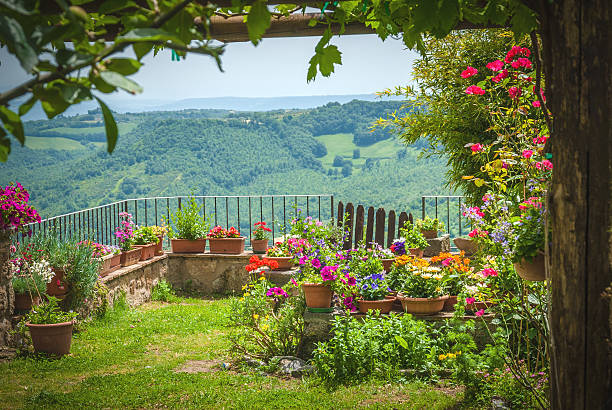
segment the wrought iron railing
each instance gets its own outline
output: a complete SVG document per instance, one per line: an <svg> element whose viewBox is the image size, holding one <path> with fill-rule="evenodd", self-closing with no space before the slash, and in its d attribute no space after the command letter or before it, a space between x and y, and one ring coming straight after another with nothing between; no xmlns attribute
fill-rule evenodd
<svg viewBox="0 0 612 410"><path fill-rule="evenodd" d="M449 195L436 195L432 196L422 196L422 204L421 215L423 219L426 216L437 218L446 224L446 229L452 238L458 237L462 236L465 229L469 222L462 214L462 206L463 196Z"/></svg>
<svg viewBox="0 0 612 410"><path fill-rule="evenodd" d="M288 224L300 209L303 215L315 217L322 220L334 218L334 196L327 194L317 194L315 195L274 195L240 196L192 196L202 207L202 213L208 217L211 225L220 225L228 228L234 225L247 239L247 246L249 246L254 223L258 221L266 221L271 228L273 238L280 233L286 233ZM132 214L134 222L140 226L171 224L170 214L185 204L190 196L173 196L129 199L45 219L38 223L30 225L32 232L55 232L60 238L75 237L81 240L87 239L106 244L117 244L114 232L120 221L119 213L128 212ZM169 241L167 237L165 247L169 247Z"/></svg>

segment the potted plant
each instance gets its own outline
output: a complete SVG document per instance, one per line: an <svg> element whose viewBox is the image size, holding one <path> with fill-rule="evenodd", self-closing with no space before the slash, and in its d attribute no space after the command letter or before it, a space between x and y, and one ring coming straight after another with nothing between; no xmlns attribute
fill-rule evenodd
<svg viewBox="0 0 612 410"><path fill-rule="evenodd" d="M542 281L546 279L545 272L544 243L545 245L544 222L544 210L542 206L541 198L535 197L530 197L519 205L521 212L520 216L512 218L515 236L513 243L513 257L514 267L518 275L525 280L534 281Z"/></svg>
<svg viewBox="0 0 612 410"><path fill-rule="evenodd" d="M326 257L320 253L313 253L309 254L302 254L299 261L300 266L298 270L298 276L300 284L305 296L306 306L310 308L330 308L334 288L339 277L339 265L334 261L333 257Z"/></svg>
<svg viewBox="0 0 612 410"><path fill-rule="evenodd" d="M141 253L141 249L133 246L134 242L134 229L135 227L132 221L132 215L126 212L122 212L118 214L121 219L120 226L116 228L115 235L119 244L119 246L122 252L120 255L120 263L122 267L130 266L137 263L140 259Z"/></svg>
<svg viewBox="0 0 612 410"><path fill-rule="evenodd" d="M395 260L395 256L393 252L389 249L384 248L377 243L376 242L372 242L369 249L373 257L377 258L381 261L383 268L385 272L389 272L393 263Z"/></svg>
<svg viewBox="0 0 612 410"><path fill-rule="evenodd" d="M43 352L54 355L61 356L69 353L71 344L74 320L78 314L74 312L65 312L61 310L58 304L59 299L50 296L47 302L38 305L33 310L26 314L22 321L29 330L34 348L35 352Z"/></svg>
<svg viewBox="0 0 612 410"><path fill-rule="evenodd" d="M156 235L159 240L155 248L155 255L158 256L163 255L164 251L163 250L163 241L164 237L168 232L168 228L164 225L160 226L151 226L155 235Z"/></svg>
<svg viewBox="0 0 612 410"><path fill-rule="evenodd" d="M14 304L15 310L29 310L34 305L38 305L41 299L42 294L46 288L47 283L53 278L54 274L48 262L44 258L38 261L32 260L28 260L22 257L9 260L12 277L12 284L15 295Z"/></svg>
<svg viewBox="0 0 612 410"><path fill-rule="evenodd" d="M423 250L428 246L428 242L418 229L412 225L400 229L400 238L395 240L390 248L398 256L408 253L406 251L419 258L423 258Z"/></svg>
<svg viewBox="0 0 612 410"><path fill-rule="evenodd" d="M133 240L134 238L134 247L141 248L141 254L140 261L149 260L155 256L155 252L159 239L152 227L144 226L145 227L140 227L134 231Z"/></svg>
<svg viewBox="0 0 612 410"><path fill-rule="evenodd" d="M120 262L120 255L121 251L119 247L115 246L105 245L87 240L77 243L80 245L88 246L91 248L93 257L99 259L101 263L99 276L104 277L113 271L118 269L121 267Z"/></svg>
<svg viewBox="0 0 612 410"><path fill-rule="evenodd" d="M446 288L449 294L449 298L445 301L443 311L454 311L454 307L457 302L458 295L463 292L465 284L465 277L474 269L469 266L471 259L465 258L465 254L462 250L460 254L442 253L437 256L431 258L430 262L433 264L440 264L442 269L443 279Z"/></svg>
<svg viewBox="0 0 612 410"><path fill-rule="evenodd" d="M448 296L440 269L422 264L417 265L409 263L402 267L408 271L402 284L398 296L402 304L404 311L413 314L434 314L439 312L443 309L444 303Z"/></svg>
<svg viewBox="0 0 612 410"><path fill-rule="evenodd" d="M269 234L267 234L273 230L266 226L266 222L262 221L255 223L255 229L253 232L253 236L251 240L251 244L253 253L257 254L261 254L265 253L268 247Z"/></svg>
<svg viewBox="0 0 612 410"><path fill-rule="evenodd" d="M395 300L395 296L388 297L390 290L388 284L384 276L380 273L376 273L357 280L357 286L360 297L358 300L359 312L366 313L371 310L379 310L382 314L389 313Z"/></svg>
<svg viewBox="0 0 612 410"><path fill-rule="evenodd" d="M276 261L266 258L260 259L258 255L253 255L249 260L249 264L246 265L245 270L253 275L265 276L265 272L270 270L274 270L278 268L278 265ZM256 280L258 278L252 278L252 280Z"/></svg>
<svg viewBox="0 0 612 410"><path fill-rule="evenodd" d="M209 243L209 248L211 253L222 254L240 254L244 253L245 240L246 238L241 236L239 232L233 227L227 230L224 229L220 226L216 226L210 230L207 236Z"/></svg>
<svg viewBox="0 0 612 410"><path fill-rule="evenodd" d="M176 210L171 216L172 226L168 229L171 240L171 248L173 253L204 253L206 245L206 233L209 227L206 216L201 215L202 210L202 206L197 203L194 197L190 196L187 205Z"/></svg>
<svg viewBox="0 0 612 410"><path fill-rule="evenodd" d="M420 219L415 222L415 226L422 234L426 239L433 239L438 237L438 231L444 231L445 227L444 223L440 221L437 218L433 219L428 216L427 215L424 219Z"/></svg>

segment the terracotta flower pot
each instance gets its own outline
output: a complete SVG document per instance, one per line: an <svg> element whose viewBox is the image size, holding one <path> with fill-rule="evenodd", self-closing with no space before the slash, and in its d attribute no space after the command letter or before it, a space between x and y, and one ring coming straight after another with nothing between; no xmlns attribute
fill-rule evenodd
<svg viewBox="0 0 612 410"><path fill-rule="evenodd" d="M140 248L141 252L140 261L143 261L151 259L155 256L155 252L156 244L154 243L149 243L151 244L139 245L134 245L134 247Z"/></svg>
<svg viewBox="0 0 612 410"><path fill-rule="evenodd" d="M155 247L155 255L157 256L164 255L163 244L164 235L159 235L158 237L157 235L158 241L158 242Z"/></svg>
<svg viewBox="0 0 612 410"><path fill-rule="evenodd" d="M478 251L478 243L474 240L470 238L463 238L459 237L452 239L454 243L460 251L464 251L466 255L472 255Z"/></svg>
<svg viewBox="0 0 612 410"><path fill-rule="evenodd" d="M449 296L448 299L445 300L444 305L442 310L446 312L452 312L455 310L455 306L457 302L457 296Z"/></svg>
<svg viewBox="0 0 612 410"><path fill-rule="evenodd" d="M545 257L543 253L540 253L530 262L524 259L519 262L514 263L514 267L518 275L525 280L534 281L543 281L546 279L545 272Z"/></svg>
<svg viewBox="0 0 612 410"><path fill-rule="evenodd" d="M244 253L245 243L245 237L241 237L237 238L208 238L209 243L209 247L210 253L217 254L240 254Z"/></svg>
<svg viewBox="0 0 612 410"><path fill-rule="evenodd" d="M267 256L263 257L266 259L275 260L278 264L278 268L273 270L287 270L291 269L294 265L292 261L293 257L272 257Z"/></svg>
<svg viewBox="0 0 612 410"><path fill-rule="evenodd" d="M389 272L395 259L393 258L389 258L391 259L384 258L386 259L381 259L382 265L383 265L383 269L387 272Z"/></svg>
<svg viewBox="0 0 612 410"><path fill-rule="evenodd" d="M395 297L389 295L385 299L369 301L361 299L358 299L358 307L360 312L364 314L371 310L379 310L383 314L389 313L394 305Z"/></svg>
<svg viewBox="0 0 612 410"><path fill-rule="evenodd" d="M128 251L125 251L120 254L120 263L122 267L130 266L135 264L139 262L141 255L141 248L135 248Z"/></svg>
<svg viewBox="0 0 612 410"><path fill-rule="evenodd" d="M204 253L206 245L206 237L201 239L194 240L180 239L171 239L171 249L173 253Z"/></svg>
<svg viewBox="0 0 612 410"><path fill-rule="evenodd" d="M268 248L268 239L263 239L259 240L255 239L252 239L251 242L252 249L254 254L264 254Z"/></svg>
<svg viewBox="0 0 612 410"><path fill-rule="evenodd" d="M401 296L397 297L400 299L403 308L405 312L419 315L423 315L434 314L440 312L443 308L445 301L450 297L447 295L436 298L412 298Z"/></svg>
<svg viewBox="0 0 612 410"><path fill-rule="evenodd" d="M27 293L15 294L14 305L14 310L20 310L24 311L29 310L34 306L38 305L40 302L40 297L32 291L32 297L29 292L25 292Z"/></svg>
<svg viewBox="0 0 612 410"><path fill-rule="evenodd" d="M60 356L70 353L73 326L73 322L63 322L65 323L49 324L36 324L26 323L26 325L29 329L35 352L43 352Z"/></svg>
<svg viewBox="0 0 612 410"><path fill-rule="evenodd" d="M438 231L436 230L421 230L421 234L427 239L433 239L437 238L438 234Z"/></svg>
<svg viewBox="0 0 612 410"><path fill-rule="evenodd" d="M316 308L327 308L331 307L331 301L333 293L329 286L322 284L303 283L301 286L304 293L307 307Z"/></svg>
<svg viewBox="0 0 612 410"><path fill-rule="evenodd" d="M423 249L415 248L409 248L409 253L412 255L417 257L418 258L422 258L423 256L424 251Z"/></svg>
<svg viewBox="0 0 612 410"><path fill-rule="evenodd" d="M63 299L67 293L68 289L66 285L63 281L64 275L65 273L63 269L55 267L53 266L54 276L48 284L47 282L46 291L47 295L56 297L59 299Z"/></svg>
<svg viewBox="0 0 612 410"><path fill-rule="evenodd" d="M110 273L120 268L121 266L121 259L120 254L115 255L111 254L110 255L106 255L101 258L102 263L101 264L99 277L105 277Z"/></svg>

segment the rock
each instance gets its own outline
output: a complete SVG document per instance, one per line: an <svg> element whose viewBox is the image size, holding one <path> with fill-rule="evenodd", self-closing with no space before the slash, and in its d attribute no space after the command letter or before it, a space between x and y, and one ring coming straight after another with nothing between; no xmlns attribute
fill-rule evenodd
<svg viewBox="0 0 612 410"><path fill-rule="evenodd" d="M244 363L249 366L252 367L260 367L265 366L265 363L263 361L249 358L245 357L244 359Z"/></svg>
<svg viewBox="0 0 612 410"><path fill-rule="evenodd" d="M508 403L501 398L499 397L492 397L491 402L491 409L496 410L510 410L510 407Z"/></svg>
<svg viewBox="0 0 612 410"><path fill-rule="evenodd" d="M312 373L314 370L313 366L309 365L303 360L297 357L289 356L276 356L271 359L271 362L277 362L279 370L283 373L290 375L293 377L301 377L306 374Z"/></svg>
<svg viewBox="0 0 612 410"><path fill-rule="evenodd" d="M445 252L450 252L450 234L446 234L440 237L431 239L427 239L428 247L424 249L424 256L427 257L437 256L439 254Z"/></svg>

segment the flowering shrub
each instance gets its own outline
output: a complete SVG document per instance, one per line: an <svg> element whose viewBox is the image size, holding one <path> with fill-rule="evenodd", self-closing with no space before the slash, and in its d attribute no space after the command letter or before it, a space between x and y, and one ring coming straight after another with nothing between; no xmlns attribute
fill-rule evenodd
<svg viewBox="0 0 612 410"><path fill-rule="evenodd" d="M115 235L119 243L119 247L120 247L122 251L129 251L134 243L134 230L136 227L132 220L132 215L126 212L120 212L119 216L121 220L120 222L120 226L116 228Z"/></svg>
<svg viewBox="0 0 612 410"><path fill-rule="evenodd" d="M78 245L87 246L91 248L93 257L98 258L108 255L112 254L116 255L116 254L120 253L121 249L117 246L107 245L100 244L89 240L78 242Z"/></svg>
<svg viewBox="0 0 612 410"><path fill-rule="evenodd" d="M442 296L446 294L445 284L443 280L443 276L438 267L424 266L422 263L416 264L407 263L409 264L397 266L397 269L405 269L405 275L403 275L404 280L400 285L399 291L404 297L415 298L434 298Z"/></svg>
<svg viewBox="0 0 612 410"><path fill-rule="evenodd" d="M390 249L397 255L401 255L406 253L406 248L411 249L424 249L428 246L428 242L422 234L420 229L419 229L414 225L403 226L399 231L400 233L400 238L394 241Z"/></svg>
<svg viewBox="0 0 612 410"><path fill-rule="evenodd" d="M389 294L390 289L386 280L383 274L377 273L362 278L357 280L357 285L359 294L361 298L368 301L381 300L385 299L385 296Z"/></svg>
<svg viewBox="0 0 612 410"><path fill-rule="evenodd" d="M341 245L345 235L343 228L336 225L333 220L326 223L308 216L306 218L302 218L300 209L298 209L296 218L292 219L289 235L293 237L305 239L312 245L322 242L322 241L332 246L336 246Z"/></svg>
<svg viewBox="0 0 612 410"><path fill-rule="evenodd" d="M9 264L12 277L12 282L15 294L20 294L28 292L39 295L46 291L46 284L52 280L54 273L49 263L46 259L33 260L31 256L24 251L21 256L10 260Z"/></svg>
<svg viewBox="0 0 612 410"><path fill-rule="evenodd" d="M514 231L517 238L513 245L514 261L520 261L521 259L532 260L537 254L542 253L545 245L544 230L544 207L543 209L541 198L537 197L530 197L518 206L521 212L519 216L513 218Z"/></svg>
<svg viewBox="0 0 612 410"><path fill-rule="evenodd" d="M303 252L308 248L310 248L310 244L306 239L289 237L284 241L280 242L276 242L273 247L267 249L267 255L271 257L290 257Z"/></svg>
<svg viewBox="0 0 612 410"><path fill-rule="evenodd" d="M465 254L462 250L459 254L441 253L437 256L432 257L430 261L433 264L440 263L445 285L451 295L458 295L463 289L465 278L465 276L473 270L470 266L470 258L465 258Z"/></svg>
<svg viewBox="0 0 612 410"><path fill-rule="evenodd" d="M235 229L237 228L231 227L227 230L226 230L220 226L216 226L209 230L207 237L212 238L239 238L240 234L238 230Z"/></svg>
<svg viewBox="0 0 612 410"><path fill-rule="evenodd" d="M269 239L269 237L268 233L272 231L272 229L271 229L266 226L266 222L261 221L254 224L256 228L253 232L253 239L258 240L265 240Z"/></svg>
<svg viewBox="0 0 612 410"><path fill-rule="evenodd" d="M249 264L245 268L248 272L253 273L257 273L263 275L266 270L273 269L277 269L279 265L277 261L264 258L260 259L257 255L253 255L249 260Z"/></svg>
<svg viewBox="0 0 612 410"><path fill-rule="evenodd" d="M18 182L14 184L12 183L4 187L0 187L0 230L18 230L29 223L40 222L41 218L36 210L28 204L29 198L29 192ZM28 234L32 231L28 230Z"/></svg>
<svg viewBox="0 0 612 410"><path fill-rule="evenodd" d="M155 235L158 236L163 236L167 234L168 232L168 227L164 225L160 226L153 226L155 225L151 226L150 227Z"/></svg>

